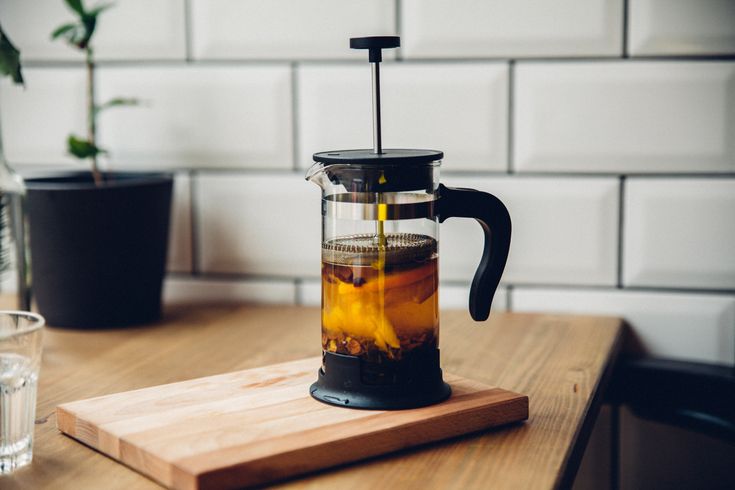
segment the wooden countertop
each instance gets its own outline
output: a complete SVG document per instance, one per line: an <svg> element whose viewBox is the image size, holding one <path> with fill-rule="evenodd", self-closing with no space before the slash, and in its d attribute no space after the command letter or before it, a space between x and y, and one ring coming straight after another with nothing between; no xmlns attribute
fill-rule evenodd
<svg viewBox="0 0 735 490"><path fill-rule="evenodd" d="M615 318L506 313L492 313L490 321L476 325L465 311L443 312L441 331L442 366L446 371L529 395L531 415L526 423L434 444L330 470L281 483L281 488L334 488L366 489L392 487L413 488L551 488L568 486L573 480L622 340L622 321ZM9 476L0 476L2 489L135 489L160 488L154 482L58 432L55 426L54 407L63 402L312 356L320 354L319 312L316 308L243 306L170 307L164 321L158 325L121 330L77 331L47 328L39 389L33 464Z"/></svg>

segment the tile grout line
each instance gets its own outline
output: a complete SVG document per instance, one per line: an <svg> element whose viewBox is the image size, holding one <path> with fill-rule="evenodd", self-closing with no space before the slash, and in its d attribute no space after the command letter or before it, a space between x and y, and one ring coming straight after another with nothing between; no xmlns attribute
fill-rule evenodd
<svg viewBox="0 0 735 490"><path fill-rule="evenodd" d="M618 198L618 216L617 257L617 289L623 289L623 281L624 235L625 195L626 177L621 175L619 179Z"/></svg>
<svg viewBox="0 0 735 490"><path fill-rule="evenodd" d="M664 180L731 180L735 179L735 172L720 172L642 173L591 172L573 171L516 171L511 174L506 170L479 170L475 169L461 170L443 170L442 176L489 178L503 178L510 177L519 179L530 178L551 179L582 178L595 179L626 178ZM244 175L269 175L274 177L292 175L295 168L237 167L176 167L174 168L162 168L158 170L177 173L194 172L213 175L221 174ZM23 173L25 177L34 172L62 172L74 170L74 166L63 164L55 165L32 163L20 163L9 161L13 168ZM132 171L143 170L143 166L133 166L125 169ZM296 171L301 172L303 168L297 167Z"/></svg>
<svg viewBox="0 0 735 490"><path fill-rule="evenodd" d="M515 70L516 64L515 60L510 60L508 66L508 79L507 102L507 152L506 173L511 174L515 174L514 163L514 151L513 147L515 134L514 133L515 103Z"/></svg>
<svg viewBox="0 0 735 490"><path fill-rule="evenodd" d="M191 276L196 277L202 275L198 266L199 262L198 258L200 251L198 236L199 225L198 212L198 201L196 187L198 184L198 171L192 170L189 173L190 211L190 225L191 269Z"/></svg>
<svg viewBox="0 0 735 490"><path fill-rule="evenodd" d="M615 292L650 293L675 294L710 295L724 295L731 296L735 295L735 289L726 289L687 287L657 286L625 286L618 288L616 284L608 285L575 284L567 283L562 284L546 283L532 283L515 283L511 285L515 289L543 289L566 290L602 291Z"/></svg>
<svg viewBox="0 0 735 490"><path fill-rule="evenodd" d="M192 32L192 29L191 0L184 0L184 18L185 40L185 61L190 64L193 60Z"/></svg>
<svg viewBox="0 0 735 490"><path fill-rule="evenodd" d="M634 64L644 62L681 62L702 63L735 61L735 54L668 55L652 55L630 56L627 52L624 57L613 55L590 57L522 57L432 58L402 58L397 62L415 65L438 64L446 63L457 64L499 63L516 62L562 64L590 64L616 61ZM193 65L200 66L258 66L285 65L291 63L322 65L355 66L361 63L347 58L336 59L332 58L227 58L209 59L195 58L189 58L123 59L102 59L95 62L98 67L134 66L143 67ZM24 62L25 68L84 68L83 61L43 59L31 59ZM387 58L386 63L396 62Z"/></svg>
<svg viewBox="0 0 735 490"><path fill-rule="evenodd" d="M299 82L298 77L298 64L294 62L290 64L291 74L290 72L291 80L291 127L292 149L292 170L295 172L300 170L299 165L300 150L299 145L299 136L300 132L299 123L299 109L298 86Z"/></svg>

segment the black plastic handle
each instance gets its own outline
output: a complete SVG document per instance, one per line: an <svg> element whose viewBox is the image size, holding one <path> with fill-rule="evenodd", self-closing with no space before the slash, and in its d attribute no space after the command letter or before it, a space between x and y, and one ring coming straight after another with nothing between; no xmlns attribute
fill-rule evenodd
<svg viewBox="0 0 735 490"><path fill-rule="evenodd" d="M498 198L491 194L471 189L457 188L450 188L440 184L438 192L438 214L440 222L444 222L447 218L454 217L474 218L479 222L484 231L485 237L483 254L471 286L469 302L469 308L472 318L477 321L483 321L488 318L493 298L504 270L510 248L511 232L511 219L506 207Z"/></svg>

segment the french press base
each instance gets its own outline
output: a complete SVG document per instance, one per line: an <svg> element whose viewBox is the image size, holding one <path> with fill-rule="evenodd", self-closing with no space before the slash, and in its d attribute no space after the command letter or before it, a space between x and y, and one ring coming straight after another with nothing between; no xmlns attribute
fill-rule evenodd
<svg viewBox="0 0 735 490"><path fill-rule="evenodd" d="M323 353L323 364L318 374L318 381L311 385L310 392L313 397L326 403L348 407L368 409L399 409L414 408L438 403L448 398L452 392L450 386L443 381L439 358L439 349L413 353L410 357L398 363L378 364L367 362L359 357L328 352Z"/></svg>

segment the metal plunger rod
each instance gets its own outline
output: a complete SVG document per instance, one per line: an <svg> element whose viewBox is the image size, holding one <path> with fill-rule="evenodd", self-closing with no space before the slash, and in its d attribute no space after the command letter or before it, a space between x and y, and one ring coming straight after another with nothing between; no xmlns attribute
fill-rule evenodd
<svg viewBox="0 0 735 490"><path fill-rule="evenodd" d="M380 63L382 60L382 49L396 48L400 46L400 38L397 36L370 36L372 37L350 38L350 48L355 49L364 49L368 50L368 60L371 65L372 79L373 145L373 154L383 154L382 138L381 115L380 82Z"/></svg>
<svg viewBox="0 0 735 490"><path fill-rule="evenodd" d="M373 153L378 154L382 154L382 139L381 116L380 82L380 61L370 62L372 73L372 96L373 130Z"/></svg>

